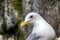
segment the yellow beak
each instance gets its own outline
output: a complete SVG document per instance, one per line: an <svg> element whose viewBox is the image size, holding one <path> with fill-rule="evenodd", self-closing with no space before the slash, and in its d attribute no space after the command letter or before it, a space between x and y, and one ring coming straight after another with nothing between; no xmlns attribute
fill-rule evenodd
<svg viewBox="0 0 60 40"><path fill-rule="evenodd" d="M27 25L28 23L28 21L25 21L21 23L21 27Z"/></svg>

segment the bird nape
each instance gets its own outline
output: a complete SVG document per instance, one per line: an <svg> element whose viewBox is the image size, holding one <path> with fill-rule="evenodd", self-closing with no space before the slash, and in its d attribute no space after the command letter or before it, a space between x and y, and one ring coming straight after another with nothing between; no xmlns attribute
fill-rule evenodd
<svg viewBox="0 0 60 40"><path fill-rule="evenodd" d="M55 31L51 25L46 22L42 16L37 13L33 12L32 12L27 15L26 16L24 22L21 23L21 26L24 26L29 24L34 26L33 27L32 31L29 35L26 40L34 40L32 39L41 40L51 40L55 39L56 35ZM33 35L33 36L32 37L32 35Z"/></svg>

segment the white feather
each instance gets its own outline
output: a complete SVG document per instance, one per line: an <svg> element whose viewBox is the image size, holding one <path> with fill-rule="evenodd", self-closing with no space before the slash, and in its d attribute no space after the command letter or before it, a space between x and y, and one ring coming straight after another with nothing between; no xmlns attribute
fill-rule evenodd
<svg viewBox="0 0 60 40"><path fill-rule="evenodd" d="M52 26L45 21L43 17L41 17L38 13L32 12L30 13L26 16L25 20L28 20L30 24L31 24L35 25L33 27L32 33L30 34L32 34L36 33L37 37L41 37L37 40L53 40L54 39L56 35L54 30ZM34 18L30 18L31 14L33 17Z"/></svg>

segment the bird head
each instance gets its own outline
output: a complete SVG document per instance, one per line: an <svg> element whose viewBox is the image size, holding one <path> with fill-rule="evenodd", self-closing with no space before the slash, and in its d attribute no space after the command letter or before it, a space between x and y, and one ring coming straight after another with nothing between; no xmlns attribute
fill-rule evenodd
<svg viewBox="0 0 60 40"><path fill-rule="evenodd" d="M38 20L40 19L40 15L38 13L32 12L28 14L25 18L25 19L21 24L21 26L24 26L29 24L33 24Z"/></svg>

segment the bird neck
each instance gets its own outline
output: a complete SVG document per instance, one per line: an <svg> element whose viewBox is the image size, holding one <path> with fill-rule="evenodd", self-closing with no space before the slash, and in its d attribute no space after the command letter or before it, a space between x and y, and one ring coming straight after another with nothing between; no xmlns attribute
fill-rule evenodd
<svg viewBox="0 0 60 40"><path fill-rule="evenodd" d="M34 23L34 27L32 28L39 28L42 22L43 24L43 22L46 23L46 21L42 18L38 20Z"/></svg>
<svg viewBox="0 0 60 40"><path fill-rule="evenodd" d="M33 30L38 29L41 27L41 23L44 23L42 22L46 23L46 22L42 16L38 16L38 17L33 24Z"/></svg>

